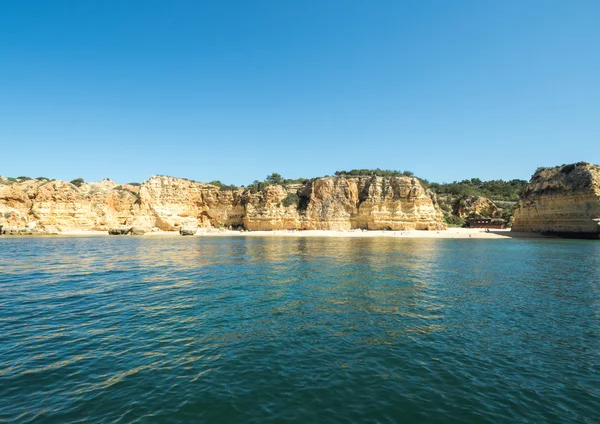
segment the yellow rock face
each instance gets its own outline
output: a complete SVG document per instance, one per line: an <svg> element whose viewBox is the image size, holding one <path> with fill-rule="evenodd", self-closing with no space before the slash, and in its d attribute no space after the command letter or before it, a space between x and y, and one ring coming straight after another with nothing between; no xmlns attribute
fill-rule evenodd
<svg viewBox="0 0 600 424"><path fill-rule="evenodd" d="M37 187L33 194L32 218L37 221L41 227L55 231L78 230L83 229L106 230L112 226L124 223L136 207L136 197L134 193L123 189L116 189L117 185L112 186L109 182L85 184L80 187L61 181L52 181Z"/></svg>
<svg viewBox="0 0 600 424"><path fill-rule="evenodd" d="M244 223L246 228L252 230L294 229L317 230L359 229L380 230L384 229L395 230L437 230L446 228L440 211L430 194L423 189L417 179L406 177L394 177L390 178L372 177L353 178L331 177L312 180L297 192L300 198L299 205L286 207L282 202L290 193L282 187L269 187L264 197L260 195L250 199Z"/></svg>
<svg viewBox="0 0 600 424"><path fill-rule="evenodd" d="M358 212L356 228L365 228L371 230L441 230L446 228L442 214L434 200L434 196L425 191L417 179L408 177L402 177L382 178L376 177L360 182L360 202Z"/></svg>
<svg viewBox="0 0 600 424"><path fill-rule="evenodd" d="M433 196L424 190L417 179L406 177L319 178L295 187L270 186L257 193L240 190L222 190L215 186L173 177L154 176L140 186L119 185L109 180L96 183L84 183L78 187L63 181L44 181L30 180L18 183L11 183L0 179L0 224L23 226L34 224L40 229L49 231L88 230L103 230L124 225L139 228L148 231L154 228L167 231L179 230L183 226L245 228L249 230L314 229L332 230L361 228L400 230L417 229L430 230L445 229L443 218Z"/></svg>
<svg viewBox="0 0 600 424"><path fill-rule="evenodd" d="M243 195L243 202L245 206L245 215L243 219L244 228L251 231L262 230L274 230L297 229L300 227L301 220L295 204L287 206L284 205L284 201L291 192L280 186L269 186L264 190L255 194L248 192Z"/></svg>
<svg viewBox="0 0 600 424"><path fill-rule="evenodd" d="M480 217L486 217L490 218L498 217L502 211L492 200L484 197L467 197L463 205L459 205L455 214L461 218Z"/></svg>
<svg viewBox="0 0 600 424"><path fill-rule="evenodd" d="M24 188L17 184L13 184L9 185L0 185L0 225L5 224L3 225L18 227L25 227L29 222L29 218L32 202Z"/></svg>
<svg viewBox="0 0 600 424"><path fill-rule="evenodd" d="M582 162L574 164L538 170L534 175L522 196L514 215L513 231L523 231L557 233L571 233L575 235L595 235L600 234L600 167Z"/></svg>
<svg viewBox="0 0 600 424"><path fill-rule="evenodd" d="M241 202L241 191L221 190L213 185L200 183L184 179L162 176L154 176L142 184L139 191L140 204L141 208L140 215L131 219L133 224L140 221L149 222L154 227L167 231L177 230L183 225L190 225L196 223L197 227L238 226L243 225L244 208Z"/></svg>

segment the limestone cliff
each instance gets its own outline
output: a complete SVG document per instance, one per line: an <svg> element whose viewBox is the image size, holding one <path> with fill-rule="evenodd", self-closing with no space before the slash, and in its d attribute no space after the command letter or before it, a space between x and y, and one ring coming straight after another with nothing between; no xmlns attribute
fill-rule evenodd
<svg viewBox="0 0 600 424"><path fill-rule="evenodd" d="M533 175L521 198L514 215L513 231L527 231L549 233L555 233L596 237L600 235L600 166L580 162L580 163L540 169Z"/></svg>
<svg viewBox="0 0 600 424"><path fill-rule="evenodd" d="M301 225L301 220L296 201L289 204L284 201L295 191L286 189L283 186L275 185L255 193L247 190L243 195L243 201L245 208L245 215L243 221L243 226L249 230L267 230L298 229Z"/></svg>
<svg viewBox="0 0 600 424"><path fill-rule="evenodd" d="M134 215L128 220L128 224L150 227L155 227L167 231L178 230L182 225L195 224L200 227L243 226L244 208L242 201L242 191L221 190L213 185L200 183L185 179L162 176L153 176L142 184L139 191L140 207L140 213Z"/></svg>
<svg viewBox="0 0 600 424"><path fill-rule="evenodd" d="M20 228L24 227L54 232L85 229L90 230L103 230L123 222L134 213L139 213L138 199L136 194L137 188L133 186L122 186L108 180L96 183L83 184L78 187L67 182L56 180L28 180L20 182L10 183L6 181L0 181L0 224Z"/></svg>
<svg viewBox="0 0 600 424"><path fill-rule="evenodd" d="M317 178L295 186L270 185L259 190L223 190L213 185L165 176L154 176L139 186L119 185L109 180L75 185L62 181L33 180L17 181L0 180L0 225L57 232L73 230L105 230L116 227L129 226L148 231L153 230L177 231L184 226L245 228L250 230L305 229L347 229L436 230L446 228L433 194L424 189L417 179L408 177L359 177L351 178L339 177Z"/></svg>
<svg viewBox="0 0 600 424"><path fill-rule="evenodd" d="M497 206L496 203L489 199L484 197L467 196L459 199L455 204L454 210L454 214L459 217L464 219L471 218L499 218L502 214L502 209Z"/></svg>
<svg viewBox="0 0 600 424"><path fill-rule="evenodd" d="M443 217L433 194L425 190L416 178L406 177L395 177L387 178L374 177L366 179L360 179L359 184L359 198L360 202L357 223L357 228L400 230L438 230L447 228L443 222Z"/></svg>
<svg viewBox="0 0 600 424"><path fill-rule="evenodd" d="M246 215L244 222L246 228L252 230L292 229L317 230L359 229L379 230L383 229L396 230L437 230L445 228L441 212L435 202L435 197L423 188L417 179L408 177L358 177L354 178L336 177L327 177L310 180L297 190L286 189L280 186L271 186L258 195L246 195ZM297 197L297 203L286 207L285 199Z"/></svg>

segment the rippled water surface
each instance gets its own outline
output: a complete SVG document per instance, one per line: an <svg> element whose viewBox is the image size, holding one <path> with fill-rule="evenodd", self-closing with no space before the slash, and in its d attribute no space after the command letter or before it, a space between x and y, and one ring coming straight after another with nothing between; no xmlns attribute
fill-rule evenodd
<svg viewBox="0 0 600 424"><path fill-rule="evenodd" d="M59 238L0 238L0 422L124 422L168 423L189 422L248 423L279 422L460 423L511 422L600 423L600 243L596 241L530 240L443 240L300 238Z"/></svg>

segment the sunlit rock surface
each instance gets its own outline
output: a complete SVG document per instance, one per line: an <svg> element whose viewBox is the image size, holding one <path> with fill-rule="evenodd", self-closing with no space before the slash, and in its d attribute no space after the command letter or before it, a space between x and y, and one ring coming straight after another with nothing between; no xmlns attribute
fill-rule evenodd
<svg viewBox="0 0 600 424"><path fill-rule="evenodd" d="M525 231L549 233L556 233L565 235L597 237L600 235L600 166L581 162L576 164L564 165L552 168L540 168L532 177L530 182L522 196L514 215L513 231Z"/></svg>
<svg viewBox="0 0 600 424"><path fill-rule="evenodd" d="M258 190L243 189L225 190L215 186L184 179L165 176L154 176L140 185L120 185L109 180L76 185L58 180L16 180L0 179L0 223L13 227L35 226L42 231L99 230L104 231L125 226L137 228L140 233L155 230L178 231L182 228L244 228L248 230L315 229L319 230L360 229L381 230L437 230L446 228L433 194L423 188L418 179L409 177L358 177L354 178L336 177L316 178L294 186L270 185Z"/></svg>

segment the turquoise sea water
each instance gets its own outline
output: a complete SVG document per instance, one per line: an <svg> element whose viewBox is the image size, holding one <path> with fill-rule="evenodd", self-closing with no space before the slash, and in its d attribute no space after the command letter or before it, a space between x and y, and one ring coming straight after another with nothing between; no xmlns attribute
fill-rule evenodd
<svg viewBox="0 0 600 424"><path fill-rule="evenodd" d="M444 240L300 238L108 238L0 238L0 422L81 423L113 422L178 423L185 422L246 423L283 422L364 423L600 423L600 242L580 240Z"/></svg>

